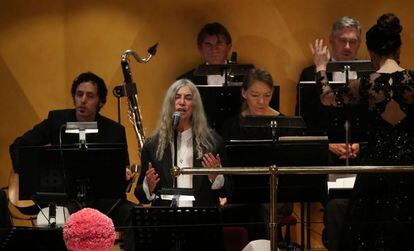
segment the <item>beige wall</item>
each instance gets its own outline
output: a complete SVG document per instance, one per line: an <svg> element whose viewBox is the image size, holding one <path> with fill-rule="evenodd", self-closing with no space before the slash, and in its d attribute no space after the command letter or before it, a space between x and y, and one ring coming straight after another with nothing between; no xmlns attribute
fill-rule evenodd
<svg viewBox="0 0 414 251"><path fill-rule="evenodd" d="M414 21L412 14L414 3L410 1L367 0L363 1L345 0L227 0L154 0L150 1L100 0L71 1L67 0L2 0L0 10L0 113L2 118L0 125L0 187L7 186L11 164L8 152L8 145L17 137L47 116L48 110L72 107L72 102L69 92L71 82L78 73L89 70L101 75L106 81L110 91L107 104L101 113L116 120L116 100L111 93L113 87L123 81L120 65L120 54L127 49L133 49L143 56L150 45L159 42L159 51L149 64L131 63L133 76L138 85L140 102L144 125L148 134L153 130L158 116L164 92L177 76L201 62L195 44L195 37L202 25L216 20L227 26L233 36L233 48L238 54L240 63L252 63L270 71L276 83L281 86L281 111L286 114L293 114L296 94L295 85L301 70L312 62L307 44L317 37L328 37L332 22L342 15L351 15L361 20L364 32L372 25L380 14L393 11L400 17L403 25L403 44L401 61L404 67L414 69ZM123 100L123 122L126 126L131 160L137 161L137 147L133 130L126 120L125 100ZM359 59L369 58L365 46L361 46ZM314 234L311 239L320 245L320 236ZM320 221L322 216L316 214L316 219ZM317 207L313 212L319 212Z"/></svg>
<svg viewBox="0 0 414 251"><path fill-rule="evenodd" d="M219 21L229 28L234 40L233 47L238 53L240 63L252 63L271 72L277 84L281 86L281 111L286 114L293 114L295 102L295 86L301 69L311 63L308 43L318 37L327 37L333 21L344 14L354 16L361 20L364 30L371 26L379 15L385 12L393 12L399 15L404 26L403 34L402 63L406 68L414 68L414 62L410 60L414 53L414 20L411 15L414 5L411 1L385 1L317 0L313 1L285 0L249 0L227 1L218 0L142 1L107 0L99 1L31 0L2 0L0 11L0 113L2 117L0 128L0 186L5 186L11 165L8 154L8 145L18 136L46 117L49 110L72 106L69 90L73 78L82 71L91 70L106 79L109 90L123 81L120 66L120 54L127 49L132 49L144 55L148 46L159 41L158 53L149 64L131 63L134 79L138 85L140 102L147 134L154 128L159 112L164 91L178 75L200 63L195 44L195 38L198 31L205 22ZM125 103L123 99L123 123L127 126L131 160L136 160L136 141L131 128L126 120ZM105 115L116 120L116 100L110 92L107 104L101 112ZM368 58L366 50L363 45L358 58Z"/></svg>

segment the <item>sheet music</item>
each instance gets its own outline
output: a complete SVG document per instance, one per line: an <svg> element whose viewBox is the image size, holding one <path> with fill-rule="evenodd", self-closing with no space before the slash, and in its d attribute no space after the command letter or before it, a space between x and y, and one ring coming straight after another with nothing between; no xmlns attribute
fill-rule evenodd
<svg viewBox="0 0 414 251"><path fill-rule="evenodd" d="M356 178L356 176L352 177L339 178L334 181L328 181L328 190L337 188L338 189L353 189Z"/></svg>
<svg viewBox="0 0 414 251"><path fill-rule="evenodd" d="M175 198L179 201L195 201L195 197L190 195L180 195ZM162 194L161 197L162 200L171 200L173 199L175 195L172 195Z"/></svg>
<svg viewBox="0 0 414 251"><path fill-rule="evenodd" d="M334 85L344 85L345 83L345 81L329 81L329 84ZM299 81L300 84L316 84L316 81Z"/></svg>
<svg viewBox="0 0 414 251"><path fill-rule="evenodd" d="M328 141L328 136L281 136L280 138L279 136L279 141L326 141L324 140Z"/></svg>

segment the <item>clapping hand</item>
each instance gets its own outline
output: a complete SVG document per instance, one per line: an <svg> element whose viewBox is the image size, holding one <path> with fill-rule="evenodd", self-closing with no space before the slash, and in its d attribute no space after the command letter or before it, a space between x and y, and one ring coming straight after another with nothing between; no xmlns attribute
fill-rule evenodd
<svg viewBox="0 0 414 251"><path fill-rule="evenodd" d="M132 163L128 166L126 168L126 181L130 181L133 177L136 172L137 174L137 164L134 162Z"/></svg>
<svg viewBox="0 0 414 251"><path fill-rule="evenodd" d="M346 159L346 144L342 143L338 143L336 144L332 143L330 144L329 145L329 150L336 155L337 155L339 159ZM349 144L349 158L352 159L356 158L359 153L359 144Z"/></svg>
<svg viewBox="0 0 414 251"><path fill-rule="evenodd" d="M215 156L211 153L207 153L203 155L202 163L203 167L210 168L214 168L219 167L221 166L221 162L219 154L215 154L217 155ZM208 178L212 181L214 181L217 176L217 174L210 174Z"/></svg>

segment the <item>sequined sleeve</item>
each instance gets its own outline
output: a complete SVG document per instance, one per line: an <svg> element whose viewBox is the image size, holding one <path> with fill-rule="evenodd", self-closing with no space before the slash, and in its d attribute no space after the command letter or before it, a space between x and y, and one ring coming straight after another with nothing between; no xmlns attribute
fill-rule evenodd
<svg viewBox="0 0 414 251"><path fill-rule="evenodd" d="M317 84L321 85L321 93L320 98L323 105L330 106L335 106L340 107L344 104L355 104L359 102L360 79L355 80L351 80L348 86L342 87L334 90L330 84L327 76L326 71L321 71L316 73L315 80Z"/></svg>

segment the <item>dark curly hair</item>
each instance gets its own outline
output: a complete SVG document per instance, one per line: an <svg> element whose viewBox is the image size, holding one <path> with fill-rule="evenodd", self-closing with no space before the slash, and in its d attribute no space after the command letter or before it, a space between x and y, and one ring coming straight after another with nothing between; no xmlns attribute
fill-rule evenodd
<svg viewBox="0 0 414 251"><path fill-rule="evenodd" d="M387 13L382 15L377 21L377 23L368 30L366 34L366 43L368 50L372 51L380 56L397 56L398 51L401 46L401 38L400 34L402 29L399 18L395 15L391 13Z"/></svg>
<svg viewBox="0 0 414 251"><path fill-rule="evenodd" d="M200 45L202 44L206 37L214 35L218 37L221 36L224 38L226 44L230 44L232 43L232 39L230 34L228 30L221 24L217 22L212 22L214 23L209 23L204 26L200 31L198 34L197 39L197 44Z"/></svg>
<svg viewBox="0 0 414 251"><path fill-rule="evenodd" d="M93 84L97 86L97 93L99 97L100 102L102 105L106 103L107 91L108 93L104 80L95 74L91 72L84 72L74 79L71 89L72 99L73 97L74 100L77 87L82 83L88 82L92 82ZM97 108L100 109L100 108L101 107Z"/></svg>

